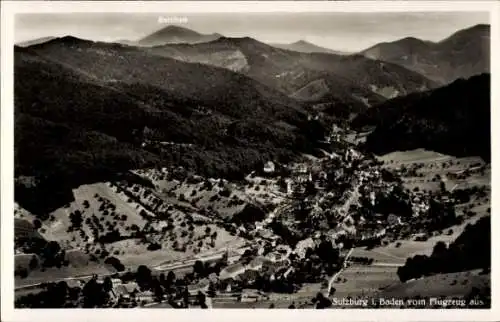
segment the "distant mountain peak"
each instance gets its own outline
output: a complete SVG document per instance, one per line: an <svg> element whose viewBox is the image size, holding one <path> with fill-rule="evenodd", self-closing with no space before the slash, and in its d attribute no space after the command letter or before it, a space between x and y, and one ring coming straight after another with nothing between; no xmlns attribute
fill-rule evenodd
<svg viewBox="0 0 500 322"><path fill-rule="evenodd" d="M86 40L70 35L65 35L67 36L58 37L57 39L61 42L81 42Z"/></svg>
<svg viewBox="0 0 500 322"><path fill-rule="evenodd" d="M349 53L334 50L329 48L322 47L315 44L302 39L299 40L292 43L280 43L270 44L274 47L293 51L305 53L326 53L338 55L345 55Z"/></svg>
<svg viewBox="0 0 500 322"><path fill-rule="evenodd" d="M399 40L398 42L417 43L425 43L427 42L423 40L415 37L409 36L411 37L406 37Z"/></svg>
<svg viewBox="0 0 500 322"><path fill-rule="evenodd" d="M295 41L297 42L292 43L292 45L312 45L311 43L301 39L302 40Z"/></svg>
<svg viewBox="0 0 500 322"><path fill-rule="evenodd" d="M69 46L87 44L92 44L95 42L90 40L80 38L70 35L65 35L67 36L55 37L45 42L44 42L32 45L35 46L42 46L52 44L68 45Z"/></svg>
<svg viewBox="0 0 500 322"><path fill-rule="evenodd" d="M251 37L245 36L247 37L229 37L223 36L219 38L214 41L219 42L220 42L232 44L243 44L256 43L265 45L267 45Z"/></svg>
<svg viewBox="0 0 500 322"><path fill-rule="evenodd" d="M168 25L139 40L139 44L148 45L162 45L170 43L191 43L206 42L214 40L222 36L219 34L202 34L190 29L177 25Z"/></svg>
<svg viewBox="0 0 500 322"><path fill-rule="evenodd" d="M201 34L193 30L177 25L169 25L157 31L153 34L173 34L177 35L177 36L181 34L184 35L201 35Z"/></svg>

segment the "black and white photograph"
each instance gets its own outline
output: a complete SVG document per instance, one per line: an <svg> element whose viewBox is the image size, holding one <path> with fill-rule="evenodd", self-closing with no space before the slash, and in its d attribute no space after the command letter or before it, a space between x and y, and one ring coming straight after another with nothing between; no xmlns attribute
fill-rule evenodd
<svg viewBox="0 0 500 322"><path fill-rule="evenodd" d="M2 266L2 280L8 273L13 282L13 309L135 308L194 309L492 309L491 159L491 16L488 10L452 11L276 12L173 12L164 12L26 12L14 14L10 48L12 52L12 144L12 209L2 208L2 231L11 229L11 268ZM2 139L6 111L2 101ZM12 222L10 229L3 224L7 215Z"/></svg>

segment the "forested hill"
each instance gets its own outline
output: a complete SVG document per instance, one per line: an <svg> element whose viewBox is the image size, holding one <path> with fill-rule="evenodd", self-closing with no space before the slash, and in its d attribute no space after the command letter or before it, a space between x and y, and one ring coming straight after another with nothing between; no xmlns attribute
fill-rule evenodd
<svg viewBox="0 0 500 322"><path fill-rule="evenodd" d="M490 74L482 74L468 79L460 79L449 85L433 90L421 93L416 93L390 100L375 107L358 116L352 123L353 127L359 129L375 125L375 129L367 138L365 148L375 153L382 154L398 150L409 150L419 148L424 148L446 154L461 156L468 156L473 155L480 156L489 163L491 157L490 100Z"/></svg>
<svg viewBox="0 0 500 322"><path fill-rule="evenodd" d="M34 178L37 189L23 187L16 191L16 199L41 200L49 204L51 199L42 191L50 191L49 187L66 188L89 181L104 180L108 176L123 170L160 165L181 165L200 174L215 177L239 178L267 160L288 160L303 152L310 152L317 140L324 138L324 129L322 125L310 119L300 103L243 75L220 68L198 64L186 63L167 58L149 55L136 48L116 44L96 43L71 37L63 37L30 48L15 48L15 139L16 177L27 176ZM140 146L145 140L172 143L168 147ZM32 194L36 190L43 193L40 198Z"/></svg>

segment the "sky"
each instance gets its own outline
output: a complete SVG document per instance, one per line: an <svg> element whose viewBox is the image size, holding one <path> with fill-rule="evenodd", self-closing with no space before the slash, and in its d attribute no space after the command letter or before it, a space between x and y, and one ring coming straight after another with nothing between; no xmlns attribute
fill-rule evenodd
<svg viewBox="0 0 500 322"><path fill-rule="evenodd" d="M362 50L381 42L388 42L411 36L425 40L436 41L442 40L457 31L481 23L489 24L489 12L436 12L370 13L354 12L347 13L329 12L325 13L212 13L195 14L171 13L166 14L128 13L81 13L17 14L15 21L15 43L43 37L72 35L81 38L99 41L112 41L120 39L137 40L171 23L206 34L217 32L228 37L241 37L248 36L267 43L289 43L304 39L317 45L337 50L354 52Z"/></svg>

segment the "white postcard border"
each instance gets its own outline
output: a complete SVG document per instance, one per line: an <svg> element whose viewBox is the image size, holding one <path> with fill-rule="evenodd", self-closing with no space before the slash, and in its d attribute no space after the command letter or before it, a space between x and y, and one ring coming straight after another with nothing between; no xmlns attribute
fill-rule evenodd
<svg viewBox="0 0 500 322"><path fill-rule="evenodd" d="M492 165L499 162L499 139L500 131L495 128L494 120L498 119L498 107L500 103L500 93L494 89L500 89L500 64L498 59L500 55L500 33L499 26L500 3L495 1L271 1L248 1L242 2L224 1L146 2L124 1L1 1L1 84L2 88L1 129L1 249L1 321L73 321L134 321L145 319L152 321L244 321L277 320L292 321L314 320L369 321L379 320L392 321L492 321L500 319L500 290L495 275L499 275L499 251L492 247L492 308L488 310L388 310L381 309L341 310L254 310L232 309L191 310L132 309L14 309L13 215L13 74L14 14L19 13L93 12L168 13L285 12L413 12L488 11L491 16L491 38L492 150ZM500 209L500 196L496 186L499 176L495 166L492 166L492 193L491 200L492 214ZM498 245L500 220L492 215L492 246Z"/></svg>

